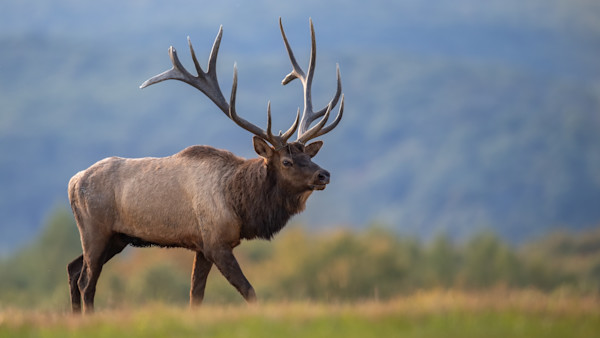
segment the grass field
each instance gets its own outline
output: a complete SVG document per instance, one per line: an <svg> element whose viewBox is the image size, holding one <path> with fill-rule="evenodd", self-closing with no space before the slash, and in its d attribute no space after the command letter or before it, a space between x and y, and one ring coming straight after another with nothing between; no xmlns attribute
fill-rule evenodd
<svg viewBox="0 0 600 338"><path fill-rule="evenodd" d="M548 295L533 291L499 291L480 293L469 293L449 291L429 291L387 301L368 301L352 303L314 303L310 302L266 303L251 306L243 305L206 305L195 309L179 306L160 304L150 304L141 308L119 309L100 309L92 316L76 316L63 312L56 313L31 310L5 309L0 310L0 337L255 337L498 337L600 337L600 299L596 297L579 297L556 294Z"/></svg>

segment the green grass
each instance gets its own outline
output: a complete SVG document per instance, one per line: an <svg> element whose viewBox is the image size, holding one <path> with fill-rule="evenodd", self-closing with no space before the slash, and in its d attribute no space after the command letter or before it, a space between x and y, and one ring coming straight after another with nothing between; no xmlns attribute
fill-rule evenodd
<svg viewBox="0 0 600 338"><path fill-rule="evenodd" d="M0 337L254 337L495 337L591 337L600 335L600 300L595 297L580 297L542 294L535 292L517 292L499 291L488 293L468 293L435 291L417 294L384 302L367 301L356 303L313 303L309 302L269 303L252 306L209 305L194 309L162 304L152 304L136 309L101 309L93 316L76 316L65 313L55 313L10 309L0 310Z"/></svg>

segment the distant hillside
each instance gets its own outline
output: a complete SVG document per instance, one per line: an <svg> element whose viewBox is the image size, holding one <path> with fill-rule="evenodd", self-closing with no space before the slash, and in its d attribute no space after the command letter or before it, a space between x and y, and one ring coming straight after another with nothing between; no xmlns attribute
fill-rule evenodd
<svg viewBox="0 0 600 338"><path fill-rule="evenodd" d="M34 235L52 208L66 204L66 184L72 175L104 157L115 155L133 157L170 155L191 144L208 144L254 158L250 135L225 118L201 93L183 83L167 82L142 90L137 87L147 78L170 67L166 48L174 44L186 66L192 68L185 39L190 34L200 61L204 64L220 23L225 26L219 61L219 77L226 96L231 85L232 65L237 60L240 75L238 108L244 117L258 124L266 123L266 100L272 100L275 128L286 129L302 101L300 87L295 82L283 88L279 81L291 70L278 32L277 19L281 15L301 64L306 64L309 46L308 17L313 17L317 33L318 59L314 96L317 105L324 105L334 91L336 62L340 64L347 108L341 125L324 139L326 145L315 160L333 173L329 189L314 194L300 218L315 227L338 223L357 227L372 222L384 223L398 231L426 236L442 231L461 238L480 228L491 228L511 240L520 240L556 227L579 228L600 224L600 61L600 5L595 1L578 0L481 2L472 0L442 1L433 6L416 1L355 3L311 1L293 6L266 0L250 4L228 1L211 4L106 1L91 4L62 0L49 4L27 1L0 4L0 243L0 254L8 252Z"/></svg>

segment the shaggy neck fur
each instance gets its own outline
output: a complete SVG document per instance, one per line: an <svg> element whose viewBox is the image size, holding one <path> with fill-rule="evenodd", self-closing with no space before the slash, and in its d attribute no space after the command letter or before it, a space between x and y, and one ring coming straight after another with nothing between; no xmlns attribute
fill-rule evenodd
<svg viewBox="0 0 600 338"><path fill-rule="evenodd" d="M306 201L313 191L307 190L302 192L294 193L288 192L278 179L276 171L269 167L263 159L246 160L233 176L228 191L231 195L229 200L234 202L232 206L242 221L241 238L250 239L257 237L265 239L270 239L285 226L290 217L304 210Z"/></svg>

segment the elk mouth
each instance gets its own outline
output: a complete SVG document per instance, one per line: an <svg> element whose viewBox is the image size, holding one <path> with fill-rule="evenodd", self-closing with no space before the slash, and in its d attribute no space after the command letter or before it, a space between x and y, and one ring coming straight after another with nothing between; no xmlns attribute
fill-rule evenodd
<svg viewBox="0 0 600 338"><path fill-rule="evenodd" d="M323 190L325 189L327 184L312 184L311 186L310 184L310 189L313 190Z"/></svg>

